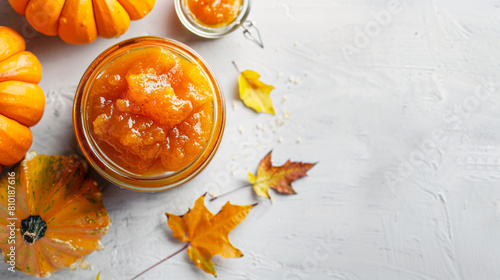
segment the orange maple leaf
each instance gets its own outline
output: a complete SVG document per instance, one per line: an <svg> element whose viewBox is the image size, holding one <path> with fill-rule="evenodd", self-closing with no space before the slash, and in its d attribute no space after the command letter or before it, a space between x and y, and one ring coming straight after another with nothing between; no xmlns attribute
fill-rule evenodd
<svg viewBox="0 0 500 280"><path fill-rule="evenodd" d="M173 230L173 235L183 242L189 242L187 250L189 256L197 266L206 272L217 276L213 263L210 259L215 255L219 255L226 258L235 258L243 256L242 252L230 243L228 237L229 232L244 220L254 205L234 205L228 202L223 206L220 212L214 215L204 205L205 194L196 200L194 208L190 210L182 216L177 216L166 212L169 227Z"/></svg>
<svg viewBox="0 0 500 280"><path fill-rule="evenodd" d="M248 177L249 182L252 184L256 194L263 197L270 198L269 193L269 188L275 189L278 193L285 194L296 194L295 190L292 188L291 183L300 178L307 176L307 171L316 165L316 163L312 163L292 162L289 160L282 166L277 167L272 165L271 160L271 151L263 158L258 167L257 176L255 176L249 172Z"/></svg>

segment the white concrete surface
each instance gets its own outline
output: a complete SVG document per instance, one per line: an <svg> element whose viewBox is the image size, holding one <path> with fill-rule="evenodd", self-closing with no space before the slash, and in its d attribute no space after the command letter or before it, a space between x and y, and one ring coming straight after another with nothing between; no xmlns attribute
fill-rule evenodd
<svg viewBox="0 0 500 280"><path fill-rule="evenodd" d="M106 206L114 223L109 233L102 240L106 248L87 257L92 269L75 271L63 270L53 275L52 279L93 279L102 270L102 279L127 279L182 247L168 229L164 212L185 213L205 191L225 192L245 184L247 170L254 172L260 159L273 148L275 165L287 160L319 162L308 177L294 183L298 196L274 195L274 204L258 199L260 204L230 235L231 242L246 255L240 259L213 258L220 279L394 279L398 280L465 279L481 280L500 279L500 99L499 95L500 41L500 2L492 0L469 1L461 0L279 0L255 1L250 17L260 27L266 46L264 50L248 42L239 31L217 40L205 40L190 34L177 20L172 1L158 0L153 12L141 21L133 22L125 36L112 40L100 39L89 45L71 46L56 38L30 32L25 19L14 12L6 0L0 1L0 24L15 28L28 39L27 48L39 57L44 67L42 85L47 95L46 114L34 130L34 149L44 154L68 154L75 151L71 114L72 97L79 80L90 61L106 48L121 40L142 35L154 35L172 38L188 44L200 53L214 69L222 84L228 105L228 118L223 142L214 160L198 177L180 188L158 194L137 194L102 182ZM232 65L234 59L242 69L252 69L262 74L262 80L277 87L272 96L278 116L256 114L243 106L237 97L237 74ZM142 279L214 279L199 269L182 253L145 275ZM256 202L249 188L227 197L234 203L245 204ZM30 279L20 273L11 274L3 262L0 266L0 279ZM277 133L271 133L271 124L287 112L291 115ZM206 204L216 213L226 199ZM259 123L267 127L267 134L256 128Z"/></svg>

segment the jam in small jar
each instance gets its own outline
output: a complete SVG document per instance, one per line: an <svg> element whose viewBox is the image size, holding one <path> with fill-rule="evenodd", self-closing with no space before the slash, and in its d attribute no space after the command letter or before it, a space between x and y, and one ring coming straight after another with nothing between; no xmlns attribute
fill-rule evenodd
<svg viewBox="0 0 500 280"><path fill-rule="evenodd" d="M184 0L185 4L193 18L195 20L202 25L213 28L223 27L228 25L232 23L237 17L240 11L242 4L242 0Z"/></svg>
<svg viewBox="0 0 500 280"><path fill-rule="evenodd" d="M199 36L206 38L219 38L237 29L241 26L245 27L244 24L250 12L251 4L251 0L175 0L175 6L176 12L180 20L187 29Z"/></svg>

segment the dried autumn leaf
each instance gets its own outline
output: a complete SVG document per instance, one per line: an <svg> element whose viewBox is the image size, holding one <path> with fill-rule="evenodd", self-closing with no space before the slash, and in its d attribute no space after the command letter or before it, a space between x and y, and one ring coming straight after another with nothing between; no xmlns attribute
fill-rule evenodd
<svg viewBox="0 0 500 280"><path fill-rule="evenodd" d="M229 201L224 205L219 213L214 215L204 205L205 194L196 200L194 208L190 210L182 216L177 216L166 212L169 227L173 230L173 235L183 242L188 242L187 253L197 266L206 272L217 276L213 263L210 259L215 255L219 255L225 258L235 258L243 256L242 252L230 243L228 237L229 232L244 220L253 206L249 205L242 206L238 205L232 205Z"/></svg>
<svg viewBox="0 0 500 280"><path fill-rule="evenodd" d="M244 70L240 75L238 79L239 85L239 89L240 97L246 106L253 109L258 113L263 112L271 114L275 115L275 113L270 96L270 94L274 87L270 85L264 83L259 80L260 76L257 72L250 70Z"/></svg>
<svg viewBox="0 0 500 280"><path fill-rule="evenodd" d="M248 174L248 181L252 184L256 194L262 197L270 198L269 193L269 188L275 189L278 193L285 194L294 194L296 193L291 185L292 182L300 178L307 176L307 171L316 165L316 163L312 163L292 162L289 160L282 166L277 167L272 165L271 160L271 151L263 158L258 167L257 176L254 176L250 171Z"/></svg>

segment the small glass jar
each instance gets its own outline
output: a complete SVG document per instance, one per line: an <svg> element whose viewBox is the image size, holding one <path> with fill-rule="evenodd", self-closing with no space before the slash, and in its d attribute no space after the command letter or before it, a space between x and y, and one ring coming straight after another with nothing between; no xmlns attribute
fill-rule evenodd
<svg viewBox="0 0 500 280"><path fill-rule="evenodd" d="M94 60L83 75L76 92L73 108L73 121L76 138L82 153L92 167L103 177L109 181L121 187L132 190L144 192L157 192L176 187L190 180L202 171L213 157L222 139L225 123L225 102L221 87L214 73L204 60L194 50L183 44L173 40L155 37L139 37L123 41L107 49ZM95 80L113 60L129 51L140 49L148 47L161 47L178 54L201 69L210 84L213 94L212 102L213 114L213 123L211 133L204 148L195 160L179 171L150 175L141 174L127 170L113 161L99 146L91 133L92 123L90 116L91 105L89 96L92 85Z"/></svg>
<svg viewBox="0 0 500 280"><path fill-rule="evenodd" d="M250 12L251 6L251 0L241 0L241 4L236 19L224 26L214 28L206 26L200 23L199 22L189 9L189 8L186 2L190 0L175 0L175 9L178 16L183 25L189 30L195 34L202 37L212 39L221 37L239 28L246 20Z"/></svg>

